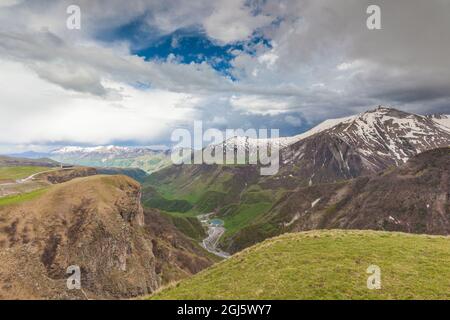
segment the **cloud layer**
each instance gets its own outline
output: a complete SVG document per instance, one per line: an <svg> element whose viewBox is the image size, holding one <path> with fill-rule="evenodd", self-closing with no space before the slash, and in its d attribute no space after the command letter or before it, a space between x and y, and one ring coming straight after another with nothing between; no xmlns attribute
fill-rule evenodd
<svg viewBox="0 0 450 320"><path fill-rule="evenodd" d="M3 1L0 12L0 123L3 134L0 138L0 151L12 149L19 145L94 144L118 143L139 144L167 142L173 128L181 126L189 127L193 120L203 120L207 126L222 128L255 127L277 127L284 134L294 134L323 119L359 112L379 104L386 104L414 112L450 112L450 3L444 0L345 1L309 0L250 0L149 1L89 0L67 1ZM150 47L166 36L175 34L181 30L192 30L218 47L227 48L227 73L221 72L216 67L224 57L215 56L187 63L179 56L172 54L156 59L135 55L135 46ZM66 29L67 5L79 4L82 14L82 29L77 31ZM382 30L366 29L366 9L371 3L381 6ZM180 45L176 37L172 37L172 46Z"/></svg>

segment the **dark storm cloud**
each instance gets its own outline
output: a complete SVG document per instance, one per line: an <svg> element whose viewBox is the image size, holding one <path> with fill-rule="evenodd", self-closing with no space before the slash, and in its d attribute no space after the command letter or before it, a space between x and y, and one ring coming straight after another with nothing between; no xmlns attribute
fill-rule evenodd
<svg viewBox="0 0 450 320"><path fill-rule="evenodd" d="M320 100L325 101L336 98L336 110L349 97L356 97L360 106L368 106L375 100L407 109L413 103L423 103L425 109L434 104L435 99L450 98L450 2L441 0L422 1L416 0L363 1L359 0L337 1L313 0L285 1L282 8L269 0L265 9L282 15L283 19L278 28L266 29L267 36L278 42L277 50L279 78L298 80L304 83L309 81L324 82L326 89L319 98L315 93L311 95L320 108ZM369 30L366 26L366 8L371 4L380 5L382 30ZM332 67L346 62L350 67L345 71L336 72ZM339 89L338 95L333 89Z"/></svg>

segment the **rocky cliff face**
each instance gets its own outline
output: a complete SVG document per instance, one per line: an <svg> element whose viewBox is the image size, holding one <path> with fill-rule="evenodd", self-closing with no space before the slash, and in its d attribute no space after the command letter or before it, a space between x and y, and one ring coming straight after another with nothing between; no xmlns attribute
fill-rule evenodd
<svg viewBox="0 0 450 320"><path fill-rule="evenodd" d="M75 168L70 168L52 171L53 172L46 172L38 175L34 178L46 181L52 184L58 184L62 183L81 177L85 177L95 175L97 174L97 169L89 167L73 167Z"/></svg>
<svg viewBox="0 0 450 320"><path fill-rule="evenodd" d="M71 181L51 187L43 196L32 201L12 206L0 207L0 298L50 298L54 299L123 298L141 295L153 292L165 281L158 266L165 263L160 256L155 256L156 246L164 243L169 254L176 249L162 239L145 224L146 217L140 203L140 185L133 180L124 176L92 176ZM69 266L78 266L81 271L81 290L68 290L66 283L69 276L66 272ZM186 267L185 276L213 263L199 250L191 255L204 263L197 269L191 270ZM178 280L182 275L177 274L172 280ZM189 240L181 237L180 244ZM179 269L184 270L185 265L180 264ZM173 237L179 236L174 232Z"/></svg>
<svg viewBox="0 0 450 320"><path fill-rule="evenodd" d="M74 180L51 189L42 198L19 206L1 208L2 226L1 231L2 261L6 260L12 264L8 266L2 263L1 282L12 290L2 290L2 296L16 295L19 288L23 289L28 297L57 298L84 298L84 293L89 297L113 297L130 296L153 291L158 287L159 281L155 271L155 258L152 253L151 243L146 242L141 236L144 217L139 201L139 185L126 177L91 177L80 180ZM81 267L82 290L68 290L65 283L67 278L66 269L73 265ZM24 279L8 272L7 266L22 272Z"/></svg>

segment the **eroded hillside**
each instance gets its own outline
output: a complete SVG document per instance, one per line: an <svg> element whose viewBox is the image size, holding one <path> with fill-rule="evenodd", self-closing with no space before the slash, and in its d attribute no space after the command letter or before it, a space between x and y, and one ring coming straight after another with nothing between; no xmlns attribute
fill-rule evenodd
<svg viewBox="0 0 450 320"><path fill-rule="evenodd" d="M48 298L55 299L78 298L123 298L136 296L152 292L162 284L178 279L196 272L212 264L212 258L192 241L176 230L170 223L153 210L145 213L140 203L140 186L136 181L124 176L91 176L73 180L52 186L34 199L0 207L0 298ZM68 290L66 284L67 268L73 265L80 266L82 290Z"/></svg>

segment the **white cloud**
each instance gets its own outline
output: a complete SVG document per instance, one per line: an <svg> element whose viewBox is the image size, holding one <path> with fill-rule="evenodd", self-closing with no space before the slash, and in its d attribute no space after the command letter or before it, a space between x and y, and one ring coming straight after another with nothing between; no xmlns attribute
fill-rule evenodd
<svg viewBox="0 0 450 320"><path fill-rule="evenodd" d="M3 133L0 144L12 141L23 144L67 140L80 143L100 143L115 140L148 140L163 135L165 128L183 121L205 118L218 125L231 125L242 113L249 119L270 115L295 126L299 123L295 116L285 116L287 112L315 121L347 115L381 103L417 110L439 109L447 112L450 105L450 32L447 14L450 3L438 0L430 4L417 0L400 0L384 4L383 31L369 33L365 27L364 0L347 0L345 4L323 0L248 1L244 0L191 1L177 0L158 1L138 0L125 2L121 0L78 0L83 16L81 31L71 32L65 27L66 9L71 0L51 1L42 0L24 1L15 6L12 0L3 0L0 12L0 55L3 60L0 65L0 127ZM251 54L245 50L234 50L230 73L238 80L233 82L206 64L182 64L180 57L171 56L165 61L147 61L131 54L127 39L111 43L98 41L98 36L139 19L144 19L141 29L145 44L181 28L194 28L204 30L207 36L221 44L248 39L256 32L271 41L272 49L260 44Z"/></svg>
<svg viewBox="0 0 450 320"><path fill-rule="evenodd" d="M363 62L359 60L354 60L356 61L344 62L343 62L336 66L337 70L342 71L357 70L355 69L361 68L365 65L364 64Z"/></svg>
<svg viewBox="0 0 450 320"><path fill-rule="evenodd" d="M344 71L348 70L352 68L352 63L344 62L340 64L337 67L338 70L340 71Z"/></svg>
<svg viewBox="0 0 450 320"><path fill-rule="evenodd" d="M262 15L255 15L251 12L251 8L247 6L245 0L228 0L226 1L216 1L212 14L207 17L203 22L203 25L208 35L215 39L225 43L233 42L249 38L255 30L269 24L273 21L273 17Z"/></svg>
<svg viewBox="0 0 450 320"><path fill-rule="evenodd" d="M128 86L111 82L109 86L121 91L123 98L120 102L111 102L106 99L98 98L89 94L71 93L55 85L49 83L39 78L30 70L17 63L0 61L0 95L2 99L2 106L0 110L0 125L2 132L0 139L0 144L47 144L62 141L86 144L106 144L116 141L133 141L146 142L153 141L168 133L171 128L179 122L189 121L194 115L194 107L199 98L191 95L158 90L141 91Z"/></svg>
<svg viewBox="0 0 450 320"><path fill-rule="evenodd" d="M234 108L248 113L263 114L268 114L273 115L278 114L289 111L289 103L283 99L267 98L263 96L244 95L242 96L232 96L230 99L230 105Z"/></svg>
<svg viewBox="0 0 450 320"><path fill-rule="evenodd" d="M0 7L8 7L16 5L21 3L22 2L24 1L22 0L2 0L0 3Z"/></svg>
<svg viewBox="0 0 450 320"><path fill-rule="evenodd" d="M104 47L93 43L81 45L76 43L69 43L49 32L38 32L33 34L19 33L0 33L0 52L4 57L24 63L32 69L42 78L59 85L66 89L100 95L106 95L108 90L102 84L102 80L112 80L127 83L148 83L152 86L178 92L206 91L230 89L230 81L224 78L210 66L206 63L196 64L182 64L174 58L166 61L146 61L142 58L125 52L117 51L115 47Z"/></svg>
<svg viewBox="0 0 450 320"><path fill-rule="evenodd" d="M212 120L211 119L211 124L214 125L222 126L227 124L227 121L225 117L219 116L214 116Z"/></svg>
<svg viewBox="0 0 450 320"><path fill-rule="evenodd" d="M269 51L262 54L257 57L258 62L266 65L268 69L273 70L279 58L280 58L276 51L276 48L274 48Z"/></svg>
<svg viewBox="0 0 450 320"><path fill-rule="evenodd" d="M303 123L303 122L301 118L290 115L289 115L285 117L285 121L289 124L295 127L300 127Z"/></svg>

